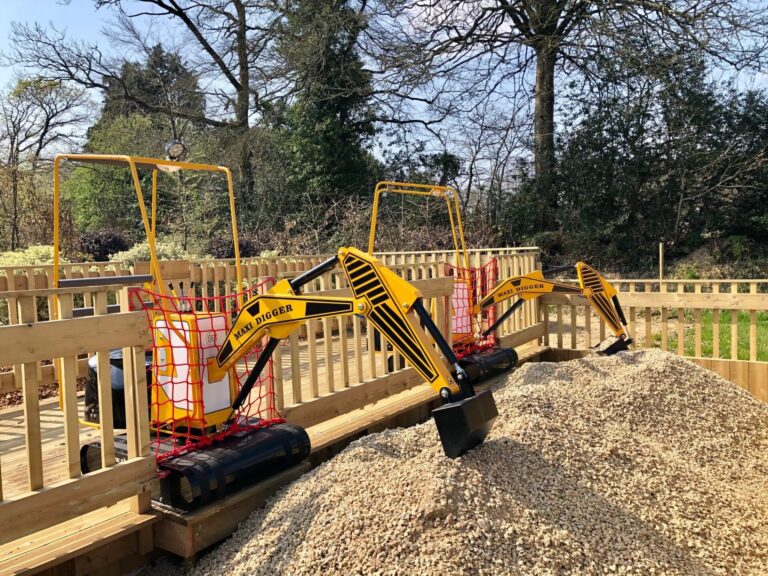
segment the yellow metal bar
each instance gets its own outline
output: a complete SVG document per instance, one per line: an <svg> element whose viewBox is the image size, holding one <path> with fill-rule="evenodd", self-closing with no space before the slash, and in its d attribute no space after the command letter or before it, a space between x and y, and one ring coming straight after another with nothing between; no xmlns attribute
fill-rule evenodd
<svg viewBox="0 0 768 576"><path fill-rule="evenodd" d="M228 168L222 168L226 175L228 187L232 232L233 238L236 273L238 287L236 292L238 295L238 302L239 306L243 306L243 281L240 256L239 243L239 238L236 214L235 199L233 185L233 180L231 172Z"/></svg>
<svg viewBox="0 0 768 576"><path fill-rule="evenodd" d="M168 295L163 280L157 256L155 239L147 211L136 164L129 158L128 163L132 177L142 219L150 250L150 267L153 272L153 275L159 291L161 295Z"/></svg>
<svg viewBox="0 0 768 576"><path fill-rule="evenodd" d="M369 236L368 253L372 255L374 251L375 237L377 222L378 211L381 188L384 183L380 182L375 187L373 207L372 210L372 221Z"/></svg>
<svg viewBox="0 0 768 576"><path fill-rule="evenodd" d="M469 257L467 252L458 196L458 191L452 187L390 181L378 182L375 188L368 248L369 255L374 253L376 229L378 221L378 214L380 202L380 195L384 192L399 194L419 196L431 196L445 199L446 201L451 228L455 251L457 256L457 266L469 268ZM453 205L450 203L453 198Z"/></svg>
<svg viewBox="0 0 768 576"><path fill-rule="evenodd" d="M172 172L182 170L206 171L224 173L227 179L235 247L235 262L238 285L242 290L242 272L240 259L232 176L230 170L223 166L158 159L136 156L104 154L57 154L54 163L54 272L53 276L54 286L58 288L60 255L60 165L63 160L79 163L106 165L122 165L130 170L139 202L150 251L150 266L162 294L166 292L161 276L156 251L155 238L157 230L157 193L158 171ZM139 168L153 170L152 191L151 223L147 214L138 173Z"/></svg>
<svg viewBox="0 0 768 576"><path fill-rule="evenodd" d="M464 259L464 267L468 269L470 266L469 257L466 246L460 207L458 191L453 190L456 217L461 249Z"/></svg>
<svg viewBox="0 0 768 576"><path fill-rule="evenodd" d="M54 252L53 257L53 287L58 289L59 275L59 261L60 239L60 224L59 220L60 204L59 200L60 182L59 170L60 166L61 156L57 155L54 160L54 173L53 208L54 212L53 233L54 234L53 243ZM58 316L58 305L56 302L54 305L55 310L54 319Z"/></svg>
<svg viewBox="0 0 768 576"><path fill-rule="evenodd" d="M445 198L446 206L448 213L454 247L456 258L456 266L461 268L462 264L461 257L457 235L456 230L456 226L452 206L449 198L446 196Z"/></svg>
<svg viewBox="0 0 768 576"><path fill-rule="evenodd" d="M152 173L152 212L151 233L154 239L156 235L157 223L157 193L158 171L157 169L154 169Z"/></svg>
<svg viewBox="0 0 768 576"><path fill-rule="evenodd" d="M56 157L79 163L99 164L108 165L125 165L125 167L129 167L131 163L140 168L147 169L157 169L162 171L171 172L181 170L206 171L216 172L219 171L226 171L226 167L215 165L183 162L137 156L121 155L95 154L60 154Z"/></svg>

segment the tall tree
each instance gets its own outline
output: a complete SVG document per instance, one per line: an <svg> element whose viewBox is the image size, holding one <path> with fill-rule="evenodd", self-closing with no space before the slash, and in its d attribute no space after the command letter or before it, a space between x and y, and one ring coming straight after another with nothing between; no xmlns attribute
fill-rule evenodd
<svg viewBox="0 0 768 576"><path fill-rule="evenodd" d="M166 51L160 44L149 47L144 62L127 61L123 63L119 76L106 79L107 86L104 92L104 102L98 123L110 123L114 118L136 113L147 114L160 126L169 127L168 139L181 139L184 130L183 123L190 122L180 115L202 119L205 115L205 99L199 85L198 78L184 63L179 54ZM135 95L136 99L149 104L152 108L162 112L148 111L133 99L129 99L126 94ZM194 124L203 124L200 120Z"/></svg>
<svg viewBox="0 0 768 576"><path fill-rule="evenodd" d="M371 187L368 156L363 147L365 140L373 134L372 110L369 103L371 94L370 75L364 68L356 49L358 36L366 24L362 14L352 9L347 0L292 0L286 3L285 16L277 49L286 67L294 76L294 97L286 115L292 154L288 185L314 202L331 201L349 195L360 195Z"/></svg>
<svg viewBox="0 0 768 576"><path fill-rule="evenodd" d="M645 49L639 56L652 55L654 46L673 47L704 52L710 57L736 67L759 64L763 59L768 27L768 10L740 0L465 0L453 2L434 0L393 0L377 3L377 12L387 14L386 25L379 28L379 37L369 43L372 53L389 66L399 66L410 85L421 86L425 101L453 107L461 106L466 99L477 100L496 97L525 86L517 79L533 69L534 111L533 149L535 170L539 181L538 192L542 199L538 217L540 228L556 229L557 195L553 180L555 161L555 113L556 73L559 67L566 74L574 73L589 81L597 71L591 64L596 59L618 59L639 46ZM402 97L413 98L410 91Z"/></svg>
<svg viewBox="0 0 768 576"><path fill-rule="evenodd" d="M764 182L768 173L768 130L766 126L766 94L744 93L711 82L702 61L690 55L674 55L665 69L617 69L614 76L572 113L575 128L562 142L557 177L562 199L559 217L568 233L563 233L563 249L581 257L633 266L654 260L653 246L662 239L671 254L683 255L711 240L741 233L757 239L763 237L759 223L766 219Z"/></svg>
<svg viewBox="0 0 768 576"><path fill-rule="evenodd" d="M83 91L60 82L37 78L19 79L13 88L6 93L0 93L0 151L4 152L0 164L9 182L9 194L0 194L0 208L8 224L8 245L12 251L21 246L20 224L22 219L25 203L34 205L36 198L35 177L44 152L58 144L71 141L79 130L86 116L83 107L86 101ZM21 193L25 183L25 194Z"/></svg>
<svg viewBox="0 0 768 576"><path fill-rule="evenodd" d="M224 144L227 149L237 154L239 203L241 216L246 219L253 206L254 179L249 134L252 119L271 98L285 90L285 84L272 74L272 48L275 28L282 17L271 0L211 0L207 1L157 0L141 0L134 2L119 0L95 0L96 6L110 8L119 17L120 25L114 33L119 41L128 47L144 43L134 22L141 17L162 20L165 29L170 21L173 32L182 33L189 66L198 76L207 80L205 94L207 105L205 111L173 108L177 117L224 129L228 140ZM31 68L47 78L72 81L86 88L115 91L122 90L123 99L150 113L167 113L167 102L159 102L143 93L134 91L132 85L122 80L121 70L127 58L107 55L97 46L68 39L65 33L51 27L13 23L12 31L12 48L7 60L11 63Z"/></svg>

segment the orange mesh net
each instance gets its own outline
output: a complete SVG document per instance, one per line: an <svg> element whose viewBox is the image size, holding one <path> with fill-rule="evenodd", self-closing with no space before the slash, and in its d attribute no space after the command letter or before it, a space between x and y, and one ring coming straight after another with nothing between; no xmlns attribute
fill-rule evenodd
<svg viewBox="0 0 768 576"><path fill-rule="evenodd" d="M145 309L153 338L151 380L149 385L150 427L152 434L152 444L158 461L211 444L233 433L267 426L282 421L276 410L272 364L270 360L240 409L233 414L231 406L259 356L262 345L255 346L238 364L217 381L209 381L208 362L214 362L220 346L225 342L230 326L241 304L254 295L265 291L266 281L249 290L238 294L210 297L181 297L164 295L145 289L134 289L131 295L132 307Z"/></svg>
<svg viewBox="0 0 768 576"><path fill-rule="evenodd" d="M497 261L493 259L479 268L462 268L446 264L446 275L455 277L454 290L452 296L452 305L451 328L453 336L453 350L459 360L469 354L494 347L497 342L496 336L493 332L484 338L480 334L494 323L496 316L495 307L489 308L478 317L474 316L473 311L474 306L479 303L483 296L491 291L496 284L498 273Z"/></svg>

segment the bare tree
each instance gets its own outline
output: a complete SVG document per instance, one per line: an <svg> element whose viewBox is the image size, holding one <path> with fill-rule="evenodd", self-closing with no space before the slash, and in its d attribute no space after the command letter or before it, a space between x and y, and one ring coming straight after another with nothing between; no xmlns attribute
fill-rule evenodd
<svg viewBox="0 0 768 576"><path fill-rule="evenodd" d="M597 59L619 59L629 54L642 58L664 51L695 50L707 54L710 58L736 68L762 65L768 36L768 11L763 3L728 0L380 0L373 9L382 25L372 28L366 47L380 65L379 84L390 86L389 96L406 100L418 96L428 110L440 105L446 115L488 98L503 97L522 88L520 78L529 79L534 93L534 164L545 200L540 225L551 229L558 198L550 181L555 161L554 134L555 78L558 65L562 72L588 79L597 71L591 64Z"/></svg>
<svg viewBox="0 0 768 576"><path fill-rule="evenodd" d="M142 50L146 47L141 34L131 21L138 19L163 22L166 38L180 36L188 66L206 81L205 95L208 105L204 114L174 108L172 102L153 102L135 93L119 79L121 68L127 60L124 55L108 55L96 45L68 39L65 33L52 27L14 23L12 27L12 49L5 59L9 63L25 67L49 79L73 82L85 88L105 90L109 87L121 86L124 98L147 112L168 114L170 110L175 117L230 130L229 148L238 150L240 175L242 212L246 214L254 182L247 136L252 117L261 111L264 104L285 88L285 82L273 73L272 46L280 16L271 0L140 0L133 2L118 0L94 0L97 8L110 8L118 18L118 25L109 32L113 41Z"/></svg>
<svg viewBox="0 0 768 576"><path fill-rule="evenodd" d="M0 210L7 215L9 231L9 246L12 251L20 246L20 223L24 206L35 201L35 177L44 152L59 144L69 142L79 130L86 117L84 107L86 100L83 91L56 81L35 78L19 80L14 88L5 93L0 93L0 150L4 154L0 164L8 183L8 194L0 194ZM27 183L25 199L21 194L23 181Z"/></svg>

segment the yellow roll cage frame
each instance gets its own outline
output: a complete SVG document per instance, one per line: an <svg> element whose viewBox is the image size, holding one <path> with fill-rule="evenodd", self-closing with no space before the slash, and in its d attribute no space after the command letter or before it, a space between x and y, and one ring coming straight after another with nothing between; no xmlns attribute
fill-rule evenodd
<svg viewBox="0 0 768 576"><path fill-rule="evenodd" d="M238 284L238 293L242 291L243 281L240 257L238 232L232 174L228 167L126 155L89 154L57 154L54 160L54 188L53 192L54 228L53 286L59 288L60 236L60 167L63 161L84 164L114 166L124 166L130 170L142 220L150 251L150 272L161 295L168 295L162 276L157 255L155 238L157 219L157 189L159 172L174 173L182 170L223 173L227 180L235 260L236 276ZM139 175L139 170L152 170L152 185L150 214L148 212Z"/></svg>
<svg viewBox="0 0 768 576"><path fill-rule="evenodd" d="M368 253L373 255L374 251L380 199L383 193L443 198L446 204L452 233L457 266L466 268L470 267L460 210L459 197L458 191L454 187L391 181L382 181L377 183L375 188L368 248Z"/></svg>

